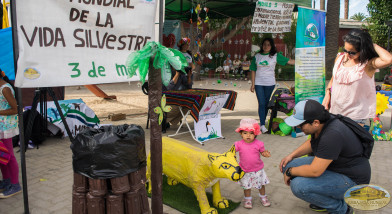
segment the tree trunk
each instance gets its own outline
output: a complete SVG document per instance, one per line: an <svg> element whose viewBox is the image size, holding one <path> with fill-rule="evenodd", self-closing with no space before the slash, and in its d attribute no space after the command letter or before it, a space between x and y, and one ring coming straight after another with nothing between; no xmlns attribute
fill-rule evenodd
<svg viewBox="0 0 392 214"><path fill-rule="evenodd" d="M327 22L326 23L326 44L325 53L326 57L325 61L326 67L326 78L329 79L331 78L335 59L338 51L338 47L339 23L340 8L340 4L339 0L328 0L327 5L328 11L327 9L326 18Z"/></svg>
<svg viewBox="0 0 392 214"><path fill-rule="evenodd" d="M150 120L151 128L150 137L151 171L151 175L152 195L152 213L161 214L163 213L162 188L162 131L161 127L158 123L158 115L154 111L154 107L160 106L162 94L162 82L160 73L160 69L155 69L153 66L154 57L151 57L149 67L149 73L148 84L149 82L148 100Z"/></svg>
<svg viewBox="0 0 392 214"><path fill-rule="evenodd" d="M344 19L348 19L349 11L349 0L344 0Z"/></svg>

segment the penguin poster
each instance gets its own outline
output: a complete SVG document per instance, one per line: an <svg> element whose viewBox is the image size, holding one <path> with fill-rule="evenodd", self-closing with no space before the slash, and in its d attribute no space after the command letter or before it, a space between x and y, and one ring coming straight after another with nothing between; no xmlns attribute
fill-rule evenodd
<svg viewBox="0 0 392 214"><path fill-rule="evenodd" d="M200 142L203 142L211 139L222 138L221 129L221 115L219 114L215 114L211 115L199 116L199 120L198 122L194 122L195 131L195 135L196 139Z"/></svg>

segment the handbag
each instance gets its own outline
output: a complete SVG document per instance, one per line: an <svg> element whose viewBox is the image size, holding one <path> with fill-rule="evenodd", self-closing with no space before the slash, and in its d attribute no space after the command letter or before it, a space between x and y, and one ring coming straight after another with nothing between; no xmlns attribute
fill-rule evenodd
<svg viewBox="0 0 392 214"><path fill-rule="evenodd" d="M11 156L8 150L2 141L0 139L0 164L2 164L7 165L9 161Z"/></svg>

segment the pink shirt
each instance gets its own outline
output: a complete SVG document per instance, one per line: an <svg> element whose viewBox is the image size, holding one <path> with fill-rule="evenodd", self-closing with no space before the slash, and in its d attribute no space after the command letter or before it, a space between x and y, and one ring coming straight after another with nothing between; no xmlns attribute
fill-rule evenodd
<svg viewBox="0 0 392 214"><path fill-rule="evenodd" d="M239 152L240 161L239 164L243 171L246 172L255 172L260 170L264 168L264 164L260 157L261 153L265 150L263 142L259 140L255 139L252 143L247 143L243 140L235 142L235 148L237 152Z"/></svg>
<svg viewBox="0 0 392 214"><path fill-rule="evenodd" d="M344 55L340 54L334 66L333 73L333 81L331 93L331 105L330 112L334 114L340 114L348 117L354 120L366 119L375 117L376 109L376 93L374 77L370 77L366 74L365 69L367 62L350 67L345 67L343 64Z"/></svg>

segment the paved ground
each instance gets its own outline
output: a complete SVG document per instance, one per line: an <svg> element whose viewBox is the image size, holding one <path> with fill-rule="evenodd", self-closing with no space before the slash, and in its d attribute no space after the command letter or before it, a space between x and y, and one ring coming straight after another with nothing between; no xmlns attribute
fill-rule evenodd
<svg viewBox="0 0 392 214"><path fill-rule="evenodd" d="M50 138L38 149L31 149L26 152L28 188L30 212L34 214L59 213L71 213L72 195L72 156L69 139ZM278 165L281 159L304 141L305 137L297 138L268 135L262 135L259 139L265 142L265 146L271 153L271 158L264 158L266 171L271 181L266 190L272 205L265 209L257 199L257 191L253 189L252 194L254 198L254 208L248 211L241 206L232 213L268 213L272 214L293 213L297 214L304 213L316 213L308 209L308 204L296 198L287 186L283 183L282 176L278 169ZM249 85L243 81L234 88L239 93L235 111L222 110L222 132L226 139L208 140L203 147L194 141L188 133L175 138L212 152L225 152L230 148L234 141L239 140L240 136L234 131L242 118L248 117L257 118L257 102L255 96L247 91ZM376 142L371 159L372 173L371 183L382 187L392 193L392 166L391 162L392 146L391 142ZM23 213L23 195L20 194L10 198L0 200L0 214L6 214ZM234 201L240 201L243 196L243 191L237 184L227 180L221 180L222 195ZM131 123L141 125L144 129L146 122L146 114L127 115L127 121L119 121L113 124ZM198 86L211 88L230 87L230 80L219 85L212 85L212 80L205 80L195 84ZM356 213L392 213L392 203L379 211L356 211ZM381 118L385 126L389 128L390 122L390 109ZM169 207L164 206L164 212L174 214L179 212ZM149 136L150 130L146 128L146 149L149 150ZM111 123L107 119L101 118L102 123ZM174 133L174 129L170 129L166 135ZM71 86L66 92L73 89ZM18 161L20 160L18 152L17 154ZM223 86L226 82L229 86Z"/></svg>

